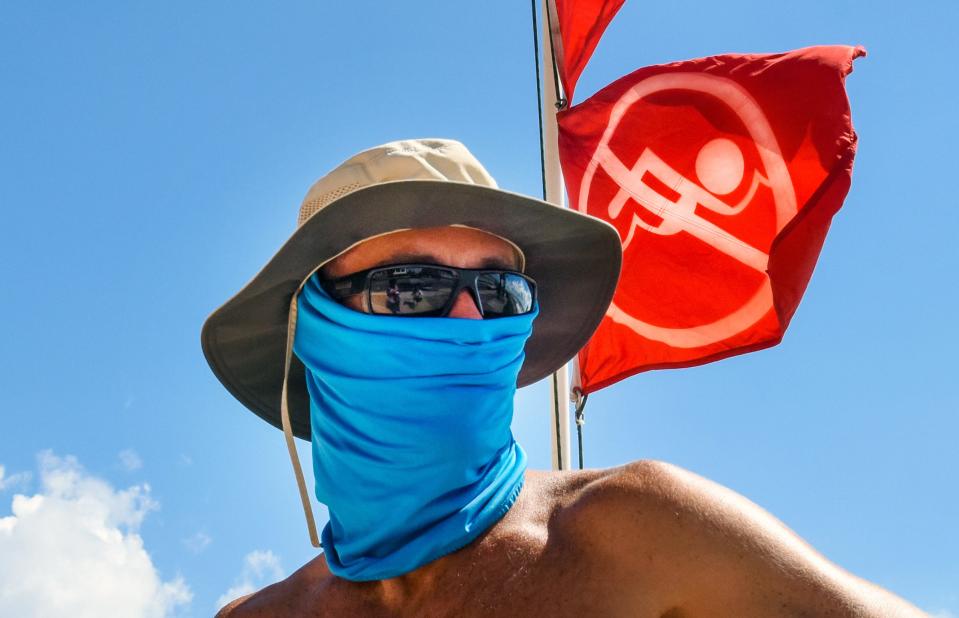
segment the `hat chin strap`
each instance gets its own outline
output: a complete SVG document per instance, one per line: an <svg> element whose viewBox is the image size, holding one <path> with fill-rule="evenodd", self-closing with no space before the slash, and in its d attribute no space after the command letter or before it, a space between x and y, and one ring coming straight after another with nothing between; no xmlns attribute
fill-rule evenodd
<svg viewBox="0 0 959 618"><path fill-rule="evenodd" d="M289 415L287 391L288 391L288 380L291 364L297 314L297 299L303 284L301 283L292 298L288 316L286 349L285 353L284 372L281 395L281 423L298 487L312 546L317 548L321 547L317 532L310 499L305 482L304 476L296 448Z"/></svg>

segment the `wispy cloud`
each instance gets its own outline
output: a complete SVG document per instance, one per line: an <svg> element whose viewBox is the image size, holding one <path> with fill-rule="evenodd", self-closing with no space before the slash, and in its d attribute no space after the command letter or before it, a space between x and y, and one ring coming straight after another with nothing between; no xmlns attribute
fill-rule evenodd
<svg viewBox="0 0 959 618"><path fill-rule="evenodd" d="M212 539L209 535L202 531L196 533L182 540L183 545L193 554L199 554L211 544Z"/></svg>
<svg viewBox="0 0 959 618"><path fill-rule="evenodd" d="M132 449L124 449L118 453L118 457L122 466L128 471L136 471L143 467L143 461L137 452Z"/></svg>
<svg viewBox="0 0 959 618"><path fill-rule="evenodd" d="M930 612L930 618L957 618L956 614L951 611L947 609L943 609L935 612Z"/></svg>
<svg viewBox="0 0 959 618"><path fill-rule="evenodd" d="M28 472L20 472L8 475L6 473L5 466L0 464L0 491L11 489L24 485L31 479L31 474Z"/></svg>
<svg viewBox="0 0 959 618"><path fill-rule="evenodd" d="M270 550L256 550L246 555L240 576L235 580L233 585L217 599L217 610L235 599L258 590L283 578L284 573L280 565L278 557Z"/></svg>
<svg viewBox="0 0 959 618"><path fill-rule="evenodd" d="M31 496L16 494L12 500L12 515L0 519L0 580L3 584L3 593L0 597L0 616L122 616L134 618L161 618L171 615L175 609L190 602L193 595L182 577L162 581L137 531L145 517L159 506L151 497L149 485L137 485L119 491L105 481L88 474L73 457L58 457L46 450L38 456L41 492Z"/></svg>

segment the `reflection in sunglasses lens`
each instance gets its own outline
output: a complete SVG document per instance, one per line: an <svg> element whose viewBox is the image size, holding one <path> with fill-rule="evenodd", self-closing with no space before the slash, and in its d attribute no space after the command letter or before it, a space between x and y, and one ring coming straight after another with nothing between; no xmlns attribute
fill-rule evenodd
<svg viewBox="0 0 959 618"><path fill-rule="evenodd" d="M370 288L370 298L373 312L381 314L406 315L428 314L441 311L446 304L458 279L455 274L447 270L420 267L416 268L390 268L374 272L371 277Z"/></svg>
<svg viewBox="0 0 959 618"><path fill-rule="evenodd" d="M503 273L484 273L479 276L477 284L485 313L491 313L502 316L524 314L532 309L532 291L526 279L515 274Z"/></svg>
<svg viewBox="0 0 959 618"><path fill-rule="evenodd" d="M422 266L393 266L375 270L370 274L369 289L372 312L376 314L397 315L440 315L449 302L453 291L460 281L459 273L446 268ZM533 302L533 291L530 283L521 275L499 272L484 272L477 276L476 285L484 317L490 318L522 314L531 311Z"/></svg>

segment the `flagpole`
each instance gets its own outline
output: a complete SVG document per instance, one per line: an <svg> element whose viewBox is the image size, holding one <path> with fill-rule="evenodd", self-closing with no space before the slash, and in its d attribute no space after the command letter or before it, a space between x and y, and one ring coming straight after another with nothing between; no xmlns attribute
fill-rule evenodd
<svg viewBox="0 0 959 618"><path fill-rule="evenodd" d="M556 17L551 5L551 0L542 0L542 40L541 50L542 56L540 77L543 90L543 101L542 110L545 198L550 203L564 207L563 181L558 153L558 132L556 115L558 95L550 25L556 23ZM549 421L551 438L552 466L554 470L570 470L571 466L569 364L565 364L551 376L549 389L550 395Z"/></svg>

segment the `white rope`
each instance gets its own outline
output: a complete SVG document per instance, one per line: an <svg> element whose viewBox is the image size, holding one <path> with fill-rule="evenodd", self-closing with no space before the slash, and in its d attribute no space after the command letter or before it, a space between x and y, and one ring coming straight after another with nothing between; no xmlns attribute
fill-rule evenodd
<svg viewBox="0 0 959 618"><path fill-rule="evenodd" d="M288 379L291 365L297 314L297 300L303 284L301 283L292 298L288 315L287 334L284 368L284 373L281 396L281 422L288 450L296 479L309 533L312 546L319 548L321 544L318 537L310 499L292 432L288 406Z"/></svg>

